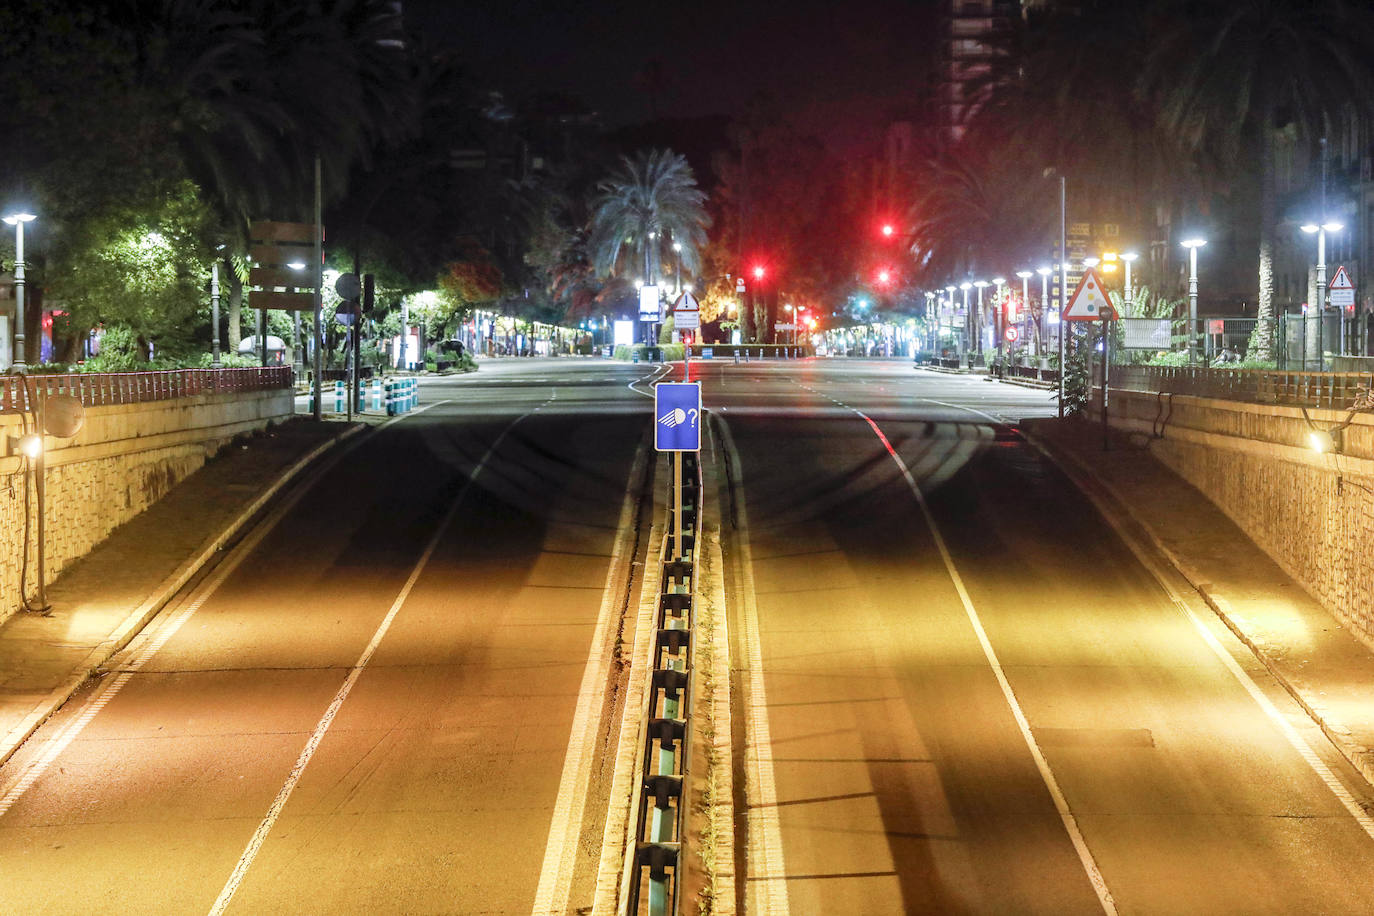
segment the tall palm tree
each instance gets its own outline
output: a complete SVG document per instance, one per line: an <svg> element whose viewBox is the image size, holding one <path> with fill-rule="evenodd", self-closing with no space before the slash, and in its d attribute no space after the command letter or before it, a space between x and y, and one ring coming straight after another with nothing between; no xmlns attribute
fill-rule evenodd
<svg viewBox="0 0 1374 916"><path fill-rule="evenodd" d="M710 219L705 209L706 195L698 188L693 172L684 157L669 150L642 151L633 158L622 157L619 169L597 185L600 195L595 203L590 229L590 248L595 269L603 276L618 273L627 252L633 252L638 268L647 283L657 279L665 245L675 241L680 244L683 269L690 272L698 271Z"/></svg>
<svg viewBox="0 0 1374 916"><path fill-rule="evenodd" d="M1309 144L1324 135L1336 112L1351 104L1368 116L1374 111L1374 10L1357 0L1164 0L1158 5L1156 23L1161 26L1141 75L1141 91L1157 100L1162 124L1195 151L1217 157L1224 166L1242 172L1250 162L1258 166L1259 200L1258 325L1252 346L1255 357L1270 359L1273 345L1274 289L1274 252L1277 223L1275 132L1291 123Z"/></svg>

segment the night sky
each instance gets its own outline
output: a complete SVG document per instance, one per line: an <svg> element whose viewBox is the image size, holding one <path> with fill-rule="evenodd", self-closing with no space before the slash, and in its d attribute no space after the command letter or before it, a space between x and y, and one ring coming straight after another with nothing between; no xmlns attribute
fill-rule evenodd
<svg viewBox="0 0 1374 916"><path fill-rule="evenodd" d="M526 0L472 4L425 0L404 0L407 19L423 27L432 40L455 48L478 86L501 89L514 101L536 90L556 90L578 97L613 126L651 120L650 98L636 78L655 59L662 62L666 76L658 113L661 117L691 117L713 114L740 115L756 97L804 131L820 134L835 150L859 148L878 138L891 114L910 106L935 54L936 0L775 3L744 5L723 2L551 3Z"/></svg>

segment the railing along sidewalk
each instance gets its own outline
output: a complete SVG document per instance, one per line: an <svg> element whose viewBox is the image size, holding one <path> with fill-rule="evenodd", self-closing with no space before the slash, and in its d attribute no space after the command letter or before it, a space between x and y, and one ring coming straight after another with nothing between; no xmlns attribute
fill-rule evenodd
<svg viewBox="0 0 1374 916"><path fill-rule="evenodd" d="M56 395L70 395L87 407L151 402L208 394L274 390L293 387L293 370L289 367L253 367L249 368L185 369L114 373L75 373L0 376L0 413L32 410L35 401Z"/></svg>
<svg viewBox="0 0 1374 916"><path fill-rule="evenodd" d="M1349 409L1374 385L1374 372L1329 372L1225 368L1197 366L1117 366L1112 368L1112 386L1123 389L1188 395L1254 403Z"/></svg>

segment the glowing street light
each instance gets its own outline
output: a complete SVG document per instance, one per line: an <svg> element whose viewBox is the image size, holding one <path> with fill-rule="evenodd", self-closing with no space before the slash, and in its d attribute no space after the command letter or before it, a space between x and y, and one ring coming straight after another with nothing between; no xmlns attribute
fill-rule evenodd
<svg viewBox="0 0 1374 916"><path fill-rule="evenodd" d="M1321 225L1317 225L1313 222L1309 222L1301 227L1309 236L1316 232L1316 309L1326 309L1326 232L1339 232L1346 227L1344 223L1328 220ZM1321 314L1326 312L1317 312Z"/></svg>
<svg viewBox="0 0 1374 916"><path fill-rule="evenodd" d="M1125 263L1124 301L1129 304L1133 299L1134 290L1133 290L1131 270L1133 262L1138 259L1138 254L1133 252L1129 252L1120 254L1120 260Z"/></svg>
<svg viewBox="0 0 1374 916"><path fill-rule="evenodd" d="M16 304L16 324L15 341L16 353L13 368L16 373L22 374L26 371L25 336L26 315L24 291L25 268L24 249L24 225L37 217L29 212L20 211L3 217L4 222L15 227L16 233L16 251L14 272Z"/></svg>
<svg viewBox="0 0 1374 916"><path fill-rule="evenodd" d="M1200 237L1192 237L1184 240L1180 243L1189 250L1189 277L1188 286L1189 308L1188 347L1190 365L1195 361L1196 355L1198 278L1197 267L1197 249L1206 245L1208 240Z"/></svg>

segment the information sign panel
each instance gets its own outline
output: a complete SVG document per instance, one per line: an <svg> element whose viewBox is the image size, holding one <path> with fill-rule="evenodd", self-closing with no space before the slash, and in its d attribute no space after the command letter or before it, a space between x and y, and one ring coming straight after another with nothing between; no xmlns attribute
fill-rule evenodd
<svg viewBox="0 0 1374 916"><path fill-rule="evenodd" d="M700 451L701 391L700 383L667 382L655 384L655 447L657 451Z"/></svg>

